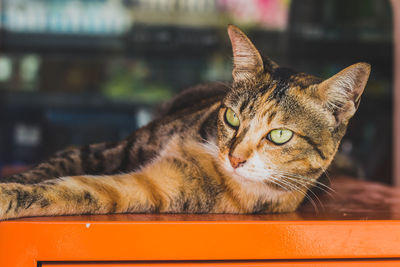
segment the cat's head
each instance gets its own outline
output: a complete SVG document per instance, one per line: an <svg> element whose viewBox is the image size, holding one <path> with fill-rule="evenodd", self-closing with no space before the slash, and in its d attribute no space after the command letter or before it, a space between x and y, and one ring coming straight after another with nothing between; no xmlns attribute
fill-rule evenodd
<svg viewBox="0 0 400 267"><path fill-rule="evenodd" d="M227 29L232 44L234 65L232 87L222 102L218 117L218 146L225 170L238 179L245 181L257 181L286 190L294 190L298 187L305 189L310 182L318 178L331 162L345 133L349 120L354 114L360 102L360 98L370 74L370 65L366 63L358 63L350 66L328 79L324 80L308 74L295 72L289 69L280 67L274 62L262 56L243 32L231 24Z"/></svg>

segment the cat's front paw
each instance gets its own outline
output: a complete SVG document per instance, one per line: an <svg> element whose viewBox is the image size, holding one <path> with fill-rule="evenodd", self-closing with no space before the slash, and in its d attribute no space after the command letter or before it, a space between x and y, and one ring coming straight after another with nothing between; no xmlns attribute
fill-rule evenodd
<svg viewBox="0 0 400 267"><path fill-rule="evenodd" d="M11 183L9 184L4 183L6 184L0 184L0 220L2 220L15 217L18 207L20 200L25 197L24 196L23 192L18 188L20 185Z"/></svg>
<svg viewBox="0 0 400 267"><path fill-rule="evenodd" d="M3 220L7 218L6 215L10 210L12 207L12 202L10 197L12 193L11 191L6 188L5 184L0 184L0 220Z"/></svg>

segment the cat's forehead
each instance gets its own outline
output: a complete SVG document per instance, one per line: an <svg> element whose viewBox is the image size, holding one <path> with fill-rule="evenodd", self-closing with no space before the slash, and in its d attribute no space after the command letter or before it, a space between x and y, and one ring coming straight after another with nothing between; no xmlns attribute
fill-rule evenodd
<svg viewBox="0 0 400 267"><path fill-rule="evenodd" d="M294 89L298 89L294 92L297 94L307 94L307 88L320 83L322 79L306 73L302 73L296 72L291 69L287 68L276 68L272 73L268 82L266 82L264 86L268 88L267 90L264 90L266 95L268 95L268 100L276 100L280 101L282 97L293 93Z"/></svg>
<svg viewBox="0 0 400 267"><path fill-rule="evenodd" d="M274 69L271 74L271 81L274 82L286 82L289 86L293 87L297 87L306 88L312 85L320 83L322 79L312 75L302 72L297 72L289 68L281 67Z"/></svg>
<svg viewBox="0 0 400 267"><path fill-rule="evenodd" d="M303 95L307 94L307 88L320 83L322 79L306 73L300 73L288 68L279 67L275 69L268 75L268 79L263 79L266 77L261 77L257 80L252 80L238 84L233 84L233 89L227 96L226 101L230 106L239 107L241 112L246 108L253 108L257 106L265 104L265 102L276 102L280 103L282 99L291 94Z"/></svg>

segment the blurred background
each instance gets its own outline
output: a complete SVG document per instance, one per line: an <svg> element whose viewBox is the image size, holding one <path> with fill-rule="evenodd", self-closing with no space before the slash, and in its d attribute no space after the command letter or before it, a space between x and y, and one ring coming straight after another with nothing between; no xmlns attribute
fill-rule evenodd
<svg viewBox="0 0 400 267"><path fill-rule="evenodd" d="M0 0L0 176L22 170L67 146L122 139L135 129L149 121L156 106L188 86L210 81L227 81L231 79L232 59L231 48L226 32L227 23L232 23L242 28L254 42L261 52L284 66L327 78L351 64L361 61L372 63L372 73L360 107L340 148L341 154L346 156L343 165L350 164L349 172L359 178L391 184L392 144L392 11L389 0L12 0Z"/></svg>

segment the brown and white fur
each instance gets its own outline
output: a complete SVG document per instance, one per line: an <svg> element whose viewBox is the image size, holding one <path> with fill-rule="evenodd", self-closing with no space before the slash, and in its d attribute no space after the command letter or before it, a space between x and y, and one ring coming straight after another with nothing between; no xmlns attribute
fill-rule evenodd
<svg viewBox="0 0 400 267"><path fill-rule="evenodd" d="M280 67L276 63L261 55L244 33L231 24L227 29L233 48L233 82L229 84L216 83L196 86L181 93L165 106L156 119L120 142L95 144L59 152L47 161L39 164L30 171L0 179L0 220L27 216L126 213L253 213L287 212L294 211L307 195L307 189L319 184L317 180L331 162L345 133L349 119L354 115L370 73L370 66L366 63L356 63L326 80ZM273 129L288 129L294 133L289 142L277 146L266 137ZM234 111L240 120L240 127L232 127L226 122L225 113L228 108Z"/></svg>

